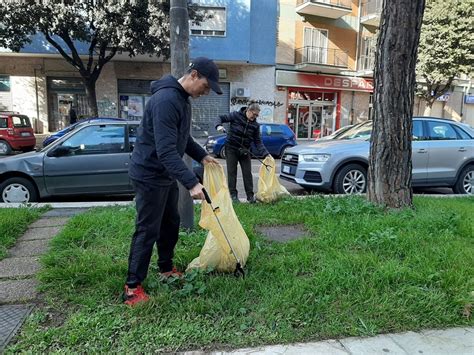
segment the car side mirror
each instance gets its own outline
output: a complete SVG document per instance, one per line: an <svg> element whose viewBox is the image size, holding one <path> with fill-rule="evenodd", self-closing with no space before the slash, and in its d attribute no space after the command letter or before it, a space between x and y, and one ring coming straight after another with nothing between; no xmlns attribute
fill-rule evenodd
<svg viewBox="0 0 474 355"><path fill-rule="evenodd" d="M73 148L68 146L64 146L60 145L51 150L48 154L48 156L53 157L60 157L69 155L74 149Z"/></svg>

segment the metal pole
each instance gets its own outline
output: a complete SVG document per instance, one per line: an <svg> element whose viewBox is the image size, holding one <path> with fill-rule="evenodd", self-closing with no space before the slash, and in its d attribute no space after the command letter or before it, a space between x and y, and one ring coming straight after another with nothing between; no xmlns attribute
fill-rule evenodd
<svg viewBox="0 0 474 355"><path fill-rule="evenodd" d="M171 72L174 77L178 79L184 74L189 62L189 18L187 6L187 0L171 0L170 5L170 41L171 63ZM178 206L181 219L181 227L187 229L194 229L194 208L193 201L187 189L179 183L179 201ZM185 155L183 159L188 167L192 170L192 161L190 157Z"/></svg>

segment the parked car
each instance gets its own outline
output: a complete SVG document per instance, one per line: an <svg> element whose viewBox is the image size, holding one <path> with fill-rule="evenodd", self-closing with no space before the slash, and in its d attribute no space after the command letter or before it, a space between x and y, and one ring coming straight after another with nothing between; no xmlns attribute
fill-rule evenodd
<svg viewBox="0 0 474 355"><path fill-rule="evenodd" d="M355 126L353 125L348 125L338 129L331 134L320 138L316 138L315 141L319 142L323 141L330 140L334 139L338 137L348 130Z"/></svg>
<svg viewBox="0 0 474 355"><path fill-rule="evenodd" d="M34 150L36 143L36 139L31 124L30 119L25 115L10 111L2 111L0 114L0 155L8 155L14 150L26 152L29 151Z"/></svg>
<svg viewBox="0 0 474 355"><path fill-rule="evenodd" d="M274 123L260 123L260 131L263 143L269 153L276 157L281 157L287 148L297 145L295 134L287 125ZM226 134L220 134L218 135L209 136L204 146L206 147L207 152L221 158L225 158L225 144ZM255 156L258 153L252 144L251 151Z"/></svg>
<svg viewBox="0 0 474 355"><path fill-rule="evenodd" d="M130 195L134 193L128 175L129 162L136 138L139 121L114 120L102 121L97 119L89 122L83 123L67 134L53 142L39 152L32 152L5 158L0 160L0 201L24 203L38 201L47 197L71 195ZM202 180L203 168L201 164L193 161L193 170Z"/></svg>
<svg viewBox="0 0 474 355"><path fill-rule="evenodd" d="M43 141L43 147L45 147L61 137L75 129L80 125L86 123L95 121L100 122L121 121L125 121L124 119L118 118L93 117L77 121L76 123L70 125L59 131L53 133L49 136Z"/></svg>
<svg viewBox="0 0 474 355"><path fill-rule="evenodd" d="M280 177L306 188L327 191L331 191L341 194L365 193L367 186L367 173L372 125L372 121L354 127L335 139L309 145L302 145L288 149L282 158ZM474 194L474 130L467 125L450 120L430 117L413 117L412 165L412 185L430 187L452 187L455 193L464 194Z"/></svg>

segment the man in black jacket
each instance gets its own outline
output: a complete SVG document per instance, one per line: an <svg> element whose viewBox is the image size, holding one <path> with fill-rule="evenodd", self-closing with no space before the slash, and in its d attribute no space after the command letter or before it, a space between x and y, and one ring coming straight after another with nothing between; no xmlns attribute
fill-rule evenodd
<svg viewBox="0 0 474 355"><path fill-rule="evenodd" d="M138 303L145 302L149 299L141 284L146 278L154 245L158 247L158 266L162 277L182 276L173 265L174 249L178 239L180 220L178 209L178 190L177 181L187 188L194 199L204 199L203 188L194 173L187 167L182 158L185 153L195 160L206 164L219 162L212 157L190 136L191 116L191 105L189 99L209 94L210 88L218 94L223 94L218 84L219 75L217 67L213 61L207 58L199 57L192 61L186 74L178 80L169 75L151 83L152 96L146 106L144 116L138 130L137 137L131 159L129 172L136 194L136 206L137 214L135 231L133 235L129 257L128 273L124 295L124 303L132 306Z"/></svg>
<svg viewBox="0 0 474 355"><path fill-rule="evenodd" d="M260 157L270 155L263 144L260 133L260 126L256 121L260 111L259 104L250 100L249 107L243 107L238 111L231 112L230 114L220 116L216 121L216 130L225 132L222 123L229 123L229 128L225 143L226 161L228 177L228 185L232 200L238 202L238 192L236 188L237 174L237 164L239 163L241 167L247 199L250 203L255 203L255 199L253 189L253 179L251 169L251 160L250 151L251 143L254 143Z"/></svg>

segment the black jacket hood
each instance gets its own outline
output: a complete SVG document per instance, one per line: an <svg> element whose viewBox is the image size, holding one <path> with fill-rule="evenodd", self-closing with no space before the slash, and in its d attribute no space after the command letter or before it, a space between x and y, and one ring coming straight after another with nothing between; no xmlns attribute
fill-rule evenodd
<svg viewBox="0 0 474 355"><path fill-rule="evenodd" d="M150 87L152 95L153 94L154 94L158 91L165 88L173 88L179 91L179 92L186 100L189 96L189 94L188 94L177 80L177 79L170 75L166 75L162 79L155 81L152 82Z"/></svg>

